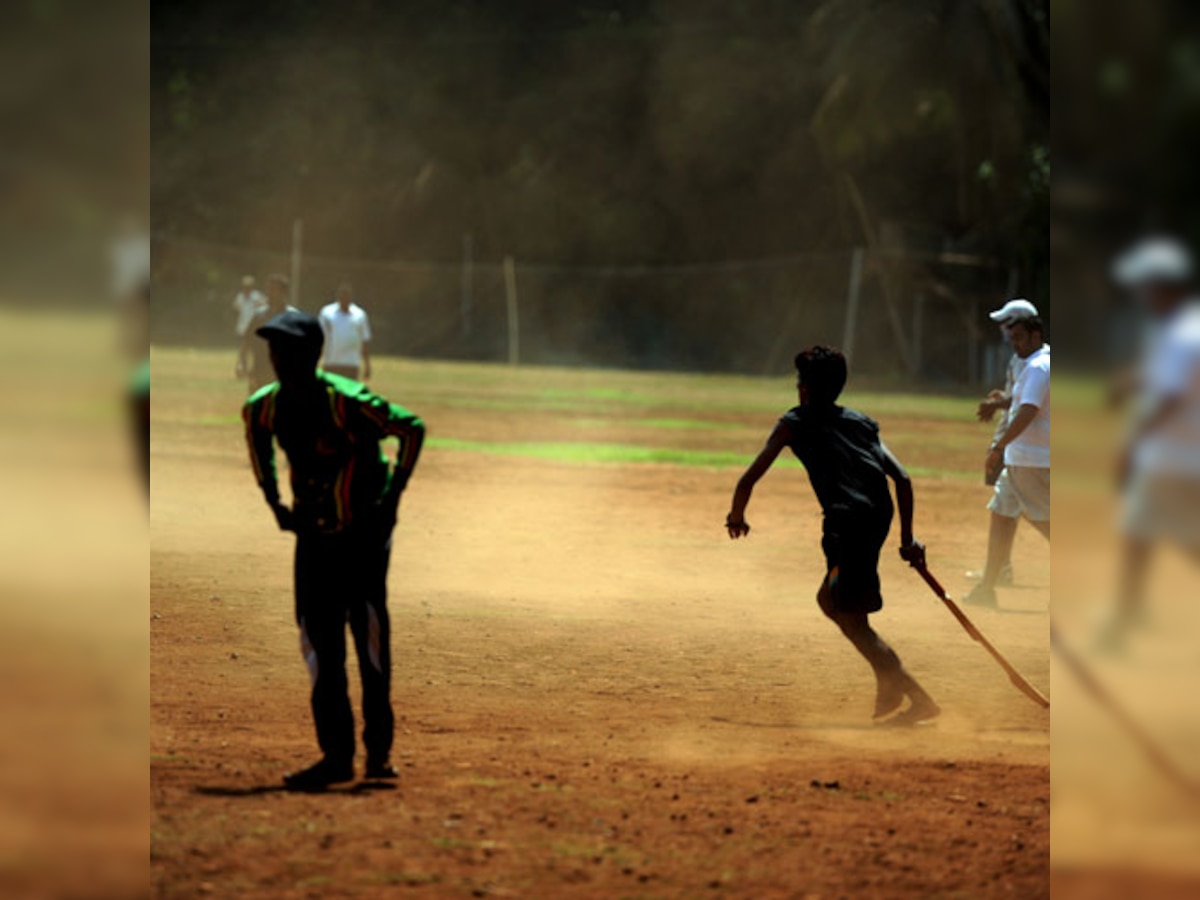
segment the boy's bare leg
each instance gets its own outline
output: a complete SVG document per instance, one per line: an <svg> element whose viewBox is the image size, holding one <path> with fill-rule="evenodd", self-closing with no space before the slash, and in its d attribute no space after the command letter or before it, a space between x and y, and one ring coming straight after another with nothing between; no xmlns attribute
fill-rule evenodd
<svg viewBox="0 0 1200 900"><path fill-rule="evenodd" d="M871 627L867 613L849 613L834 609L832 602L832 594L827 580L820 589L818 600L822 610L839 628L871 666L877 678L877 693L874 718L883 718L899 709L905 696L910 697L911 705L902 715L907 722L915 722L935 718L941 710L928 694L904 668L897 654Z"/></svg>

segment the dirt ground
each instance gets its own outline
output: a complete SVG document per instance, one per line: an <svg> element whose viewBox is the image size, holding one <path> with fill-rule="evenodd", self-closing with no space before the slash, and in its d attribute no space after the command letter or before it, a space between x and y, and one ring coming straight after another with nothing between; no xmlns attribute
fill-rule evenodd
<svg viewBox="0 0 1200 900"><path fill-rule="evenodd" d="M737 469L654 464L584 465L430 447L405 498L390 578L399 782L391 790L362 784L318 796L279 792L280 774L314 760L315 748L290 593L291 539L277 531L254 485L236 421L237 387L212 360L160 356L155 360L151 568L151 870L156 896L388 897L1039 897L1049 895L1049 714L1027 701L890 549L881 570L888 604L875 623L945 710L936 724L911 730L871 725L873 690L869 669L820 614L813 597L823 574L819 511L800 469L775 470L762 483L747 515L755 529L748 542L729 543L721 527ZM426 416L432 434L498 442L578 438L562 409L492 412L430 389L412 364L384 363L377 387ZM1017 544L1018 587L1002 593L1003 610L974 613L977 623L1037 685L1048 687L1049 550L1032 529L1022 527ZM975 480L931 475L917 479L917 531L950 591L964 590L963 570L979 564L985 542L987 489ZM978 427L897 416L875 410L900 455L951 472L978 466ZM646 402L646 415L701 417L730 427L642 437L753 454L773 419L768 413L668 408ZM634 429L615 415L586 437L629 442ZM602 419L613 410L581 402L575 415Z"/></svg>

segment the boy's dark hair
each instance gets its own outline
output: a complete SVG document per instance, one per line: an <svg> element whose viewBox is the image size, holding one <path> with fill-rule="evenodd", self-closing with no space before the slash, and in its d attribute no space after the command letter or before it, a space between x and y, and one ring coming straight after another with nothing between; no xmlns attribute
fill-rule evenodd
<svg viewBox="0 0 1200 900"><path fill-rule="evenodd" d="M807 348L796 355L794 362L801 382L807 388L809 403L830 404L835 402L843 389L847 379L848 367L844 355L835 348L817 345Z"/></svg>
<svg viewBox="0 0 1200 900"><path fill-rule="evenodd" d="M1027 318L1018 320L1011 325L1010 329L1020 326L1025 328L1030 333L1036 333L1044 335L1044 323L1040 316L1033 316Z"/></svg>

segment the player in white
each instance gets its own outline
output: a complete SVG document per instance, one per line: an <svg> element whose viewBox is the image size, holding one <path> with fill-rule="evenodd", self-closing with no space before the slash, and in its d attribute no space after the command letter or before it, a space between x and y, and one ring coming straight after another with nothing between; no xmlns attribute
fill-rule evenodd
<svg viewBox="0 0 1200 900"><path fill-rule="evenodd" d="M1026 362L1014 352L1008 360L1004 390L992 390L977 408L977 417L982 422L992 422L1000 412L993 436L993 443L1002 436L1011 419L1013 390L1018 377ZM990 537L996 546L988 552L996 557L1000 566L995 584L1006 587L1013 583L1011 552L1019 517L1002 516L991 524ZM1015 298L1006 302L1001 308L990 313L989 318L999 326L1005 342L1011 345L1008 328L1017 321L1038 317L1039 313L1033 302L1023 298ZM1002 468L986 472L986 483L995 489L989 509L1013 510L1014 506L1011 496L1011 485ZM984 576L984 570L966 573L969 579L979 580Z"/></svg>
<svg viewBox="0 0 1200 900"><path fill-rule="evenodd" d="M268 303L266 296L255 288L255 280L253 276L247 275L242 278L242 289L235 297L232 306L237 315L235 330L237 337L244 337L251 321L259 314L267 309Z"/></svg>
<svg viewBox="0 0 1200 900"><path fill-rule="evenodd" d="M322 308L318 317L325 335L322 367L325 371L355 380L362 379L365 383L371 376L370 342L372 337L368 317L364 310L353 302L353 290L351 285L344 283L337 288L336 301Z"/></svg>
<svg viewBox="0 0 1200 900"><path fill-rule="evenodd" d="M995 590L1003 563L1010 553L1017 522L1022 515L1049 540L1050 533L1050 348L1044 341L1044 327L1038 315L1015 319L1006 329L1014 350L1022 362L1013 386L1006 424L989 449L986 468L993 471L1003 470L988 508L992 511L987 564L980 582L964 599L965 603L993 607L998 605Z"/></svg>
<svg viewBox="0 0 1200 900"><path fill-rule="evenodd" d="M1118 649L1131 630L1145 618L1145 588L1154 545L1163 540L1172 541L1200 561L1200 303L1192 292L1194 265L1189 250L1173 240L1158 238L1140 242L1120 257L1114 268L1115 278L1149 314L1153 324L1134 386L1138 393L1138 403L1121 459L1120 474L1124 502L1120 523L1124 544L1117 610L1101 635L1102 647Z"/></svg>

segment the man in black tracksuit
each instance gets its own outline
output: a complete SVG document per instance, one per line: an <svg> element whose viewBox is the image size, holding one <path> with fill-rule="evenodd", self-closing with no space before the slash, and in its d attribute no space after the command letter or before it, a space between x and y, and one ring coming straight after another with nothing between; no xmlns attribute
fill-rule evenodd
<svg viewBox="0 0 1200 900"><path fill-rule="evenodd" d="M317 318L292 309L274 317L256 330L269 346L271 361L279 380L256 391L243 407L247 438L256 477L281 529L296 533L295 600L302 650L312 683L311 703L322 759L313 766L285 777L286 786L296 790L316 790L354 778L355 734L346 673L345 629L348 622L353 634L363 689L364 738L367 778L396 777L389 760L395 724L390 702L390 635L386 599L386 578L399 499L417 462L426 430L418 416L377 396L361 384L317 369L324 336ZM281 502L274 466L274 442L287 454L291 472L292 508ZM390 468L379 443L389 436L400 440L395 462Z"/></svg>

